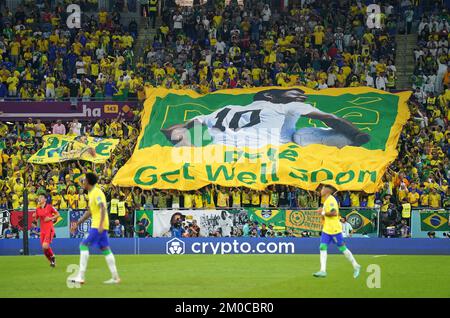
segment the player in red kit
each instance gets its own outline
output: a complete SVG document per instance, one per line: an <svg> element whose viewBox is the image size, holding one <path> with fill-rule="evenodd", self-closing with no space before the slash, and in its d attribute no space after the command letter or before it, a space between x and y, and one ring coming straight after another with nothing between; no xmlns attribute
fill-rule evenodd
<svg viewBox="0 0 450 318"><path fill-rule="evenodd" d="M55 234L54 223L58 218L60 216L59 213L51 204L47 203L47 198L45 194L40 194L38 197L38 205L36 209L36 213L34 215L35 219L39 218L40 222L41 231L40 236L40 240L44 255L45 255L50 262L50 267L56 267L55 257L50 245Z"/></svg>

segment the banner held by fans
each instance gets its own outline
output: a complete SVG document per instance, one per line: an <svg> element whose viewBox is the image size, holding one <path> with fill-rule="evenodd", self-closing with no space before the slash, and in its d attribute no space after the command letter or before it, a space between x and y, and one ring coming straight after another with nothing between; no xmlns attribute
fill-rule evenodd
<svg viewBox="0 0 450 318"><path fill-rule="evenodd" d="M97 163L103 163L107 161L117 145L119 141L118 139L107 139L92 137L64 135L52 134L43 136L44 143L42 148L29 158L28 162L35 164L44 164L61 162L71 160L82 160Z"/></svg>
<svg viewBox="0 0 450 318"><path fill-rule="evenodd" d="M407 104L411 91L394 94L367 87L315 90L304 87L283 88L279 87L223 90L204 95L188 90L149 89L142 116L141 131L132 157L119 171L113 179L113 185L132 187L189 190L198 189L211 183L229 187L240 186L261 190L272 184L286 184L313 191L322 183L331 184L339 190L374 192L380 188L385 169L398 155L396 148L400 133L409 116Z"/></svg>

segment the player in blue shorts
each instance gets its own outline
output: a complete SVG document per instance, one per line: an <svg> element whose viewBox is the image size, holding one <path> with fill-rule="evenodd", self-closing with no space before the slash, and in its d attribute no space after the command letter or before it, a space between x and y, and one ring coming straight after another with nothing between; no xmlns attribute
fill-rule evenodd
<svg viewBox="0 0 450 318"><path fill-rule="evenodd" d="M88 235L82 242L80 245L80 269L78 277L73 282L83 284L85 280L85 274L88 262L89 254L89 246L94 246L100 248L105 256L107 264L112 275L111 279L104 282L106 284L118 284L120 281L115 262L115 258L109 246L108 234L109 224L108 214L106 209L107 205L105 196L102 190L96 185L98 180L96 175L92 173L87 173L83 183L84 188L88 191L88 209L84 215L75 223L71 226L71 232L75 231L77 227L90 217L92 217L92 225Z"/></svg>
<svg viewBox="0 0 450 318"><path fill-rule="evenodd" d="M342 226L340 221L339 208L339 204L333 195L336 191L336 189L329 185L323 185L321 189L321 195L324 200L323 208L319 209L320 212L324 219L320 247L320 271L313 274L313 276L323 278L327 276L326 270L327 252L328 245L331 243L335 243L339 249L352 264L354 270L353 277L356 278L359 276L361 266L356 261L353 255L345 245L342 233Z"/></svg>

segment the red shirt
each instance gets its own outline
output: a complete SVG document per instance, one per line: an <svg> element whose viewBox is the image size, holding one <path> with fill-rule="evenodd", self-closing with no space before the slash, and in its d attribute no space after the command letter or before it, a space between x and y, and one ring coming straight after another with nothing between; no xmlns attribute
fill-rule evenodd
<svg viewBox="0 0 450 318"><path fill-rule="evenodd" d="M55 208L50 204L46 204L44 208L39 208L39 206L36 210L36 217L40 219L40 224L41 232L48 232L54 229L53 221L50 221L52 220L46 222L45 219L47 217L53 217L56 212Z"/></svg>
<svg viewBox="0 0 450 318"><path fill-rule="evenodd" d="M334 47L333 49L333 47L328 50L328 55L332 58L333 58L337 55L338 51L337 48Z"/></svg>

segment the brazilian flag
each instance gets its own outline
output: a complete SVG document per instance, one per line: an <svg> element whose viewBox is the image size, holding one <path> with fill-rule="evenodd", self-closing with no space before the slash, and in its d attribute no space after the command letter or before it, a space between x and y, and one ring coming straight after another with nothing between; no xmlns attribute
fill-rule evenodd
<svg viewBox="0 0 450 318"><path fill-rule="evenodd" d="M139 221L141 221L145 227L147 232L150 236L153 236L153 211L151 210L139 210L135 212L135 217L136 223Z"/></svg>
<svg viewBox="0 0 450 318"><path fill-rule="evenodd" d="M420 211L421 227L421 231L450 231L449 220L449 211Z"/></svg>
<svg viewBox="0 0 450 318"><path fill-rule="evenodd" d="M355 232L359 234L368 233L366 234L372 233L376 233L377 229L376 221L377 215L377 211L369 209L365 210L355 210L357 209L349 210L341 209L339 212L341 216L346 217L348 223L350 223Z"/></svg>
<svg viewBox="0 0 450 318"><path fill-rule="evenodd" d="M252 208L248 210L249 219L254 222L257 221L260 225L264 223L266 226L273 225L274 231L284 231L286 227L285 220L285 216L286 210L275 210L256 208Z"/></svg>
<svg viewBox="0 0 450 318"><path fill-rule="evenodd" d="M60 217L55 221L54 226L56 228L60 227L63 228L68 226L68 217L69 215L67 210L59 210Z"/></svg>

